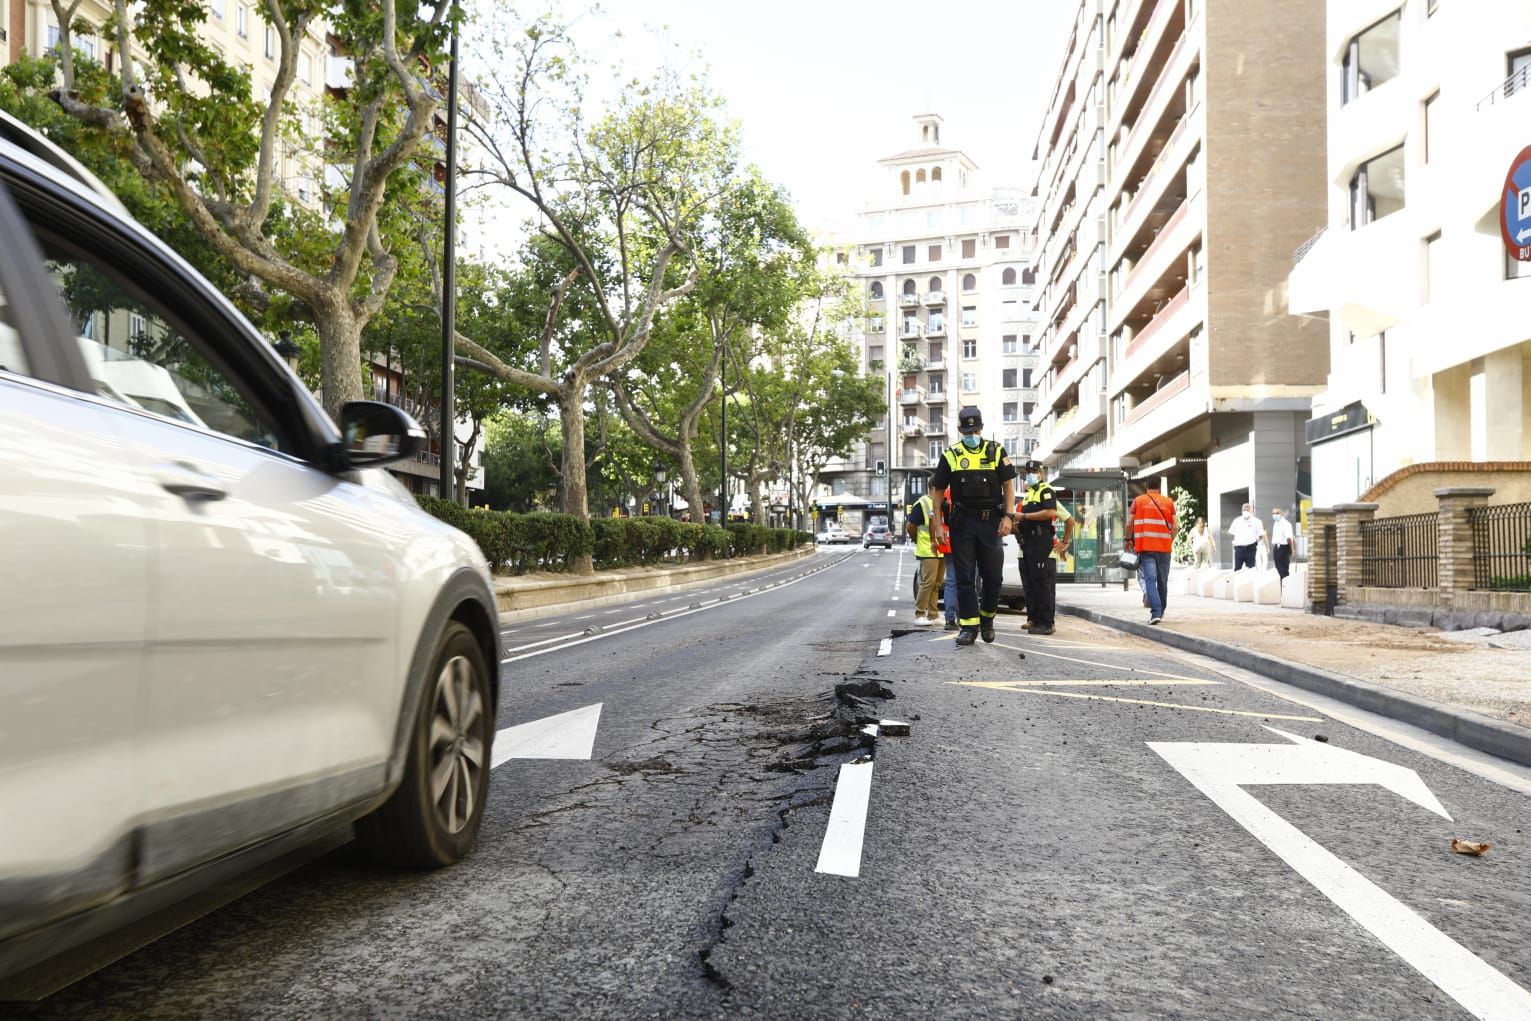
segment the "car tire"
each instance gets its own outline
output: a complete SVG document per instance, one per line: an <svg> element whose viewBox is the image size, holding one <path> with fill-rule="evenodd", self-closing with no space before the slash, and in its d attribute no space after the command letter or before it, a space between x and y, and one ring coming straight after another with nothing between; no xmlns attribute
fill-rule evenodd
<svg viewBox="0 0 1531 1021"><path fill-rule="evenodd" d="M356 823L358 843L369 856L384 864L423 869L446 867L464 858L474 846L488 791L493 737L493 701L488 670L481 647L469 629L458 621L450 621L439 638L413 711L405 771L400 786L378 810Z"/></svg>

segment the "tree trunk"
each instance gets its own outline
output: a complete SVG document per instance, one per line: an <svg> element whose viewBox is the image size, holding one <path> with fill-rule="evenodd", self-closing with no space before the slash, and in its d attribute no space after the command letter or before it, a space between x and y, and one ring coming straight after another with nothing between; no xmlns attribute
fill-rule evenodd
<svg viewBox="0 0 1531 1021"><path fill-rule="evenodd" d="M315 324L321 341L322 361L321 389L324 409L338 423L343 404L363 399L361 372L360 337L362 326L344 300L334 306L315 309Z"/></svg>
<svg viewBox="0 0 1531 1021"><path fill-rule="evenodd" d="M683 487L688 504L692 523L706 524L703 500L690 442L684 440L679 446L680 450L679 458Z"/></svg>
<svg viewBox="0 0 1531 1021"><path fill-rule="evenodd" d="M562 440L563 444L561 466L561 508L562 512L589 521L586 476L584 402L586 384L581 381L569 381L561 390L559 400ZM578 574L593 574L593 555L585 554L570 563L571 571Z"/></svg>

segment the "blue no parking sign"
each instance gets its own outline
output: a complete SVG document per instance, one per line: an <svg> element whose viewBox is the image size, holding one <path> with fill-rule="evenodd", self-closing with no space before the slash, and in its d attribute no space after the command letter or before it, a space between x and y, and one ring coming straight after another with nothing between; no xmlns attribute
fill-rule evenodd
<svg viewBox="0 0 1531 1021"><path fill-rule="evenodd" d="M1512 163L1502 192L1500 225L1504 243L1511 256L1518 261L1531 262L1531 145L1522 150Z"/></svg>

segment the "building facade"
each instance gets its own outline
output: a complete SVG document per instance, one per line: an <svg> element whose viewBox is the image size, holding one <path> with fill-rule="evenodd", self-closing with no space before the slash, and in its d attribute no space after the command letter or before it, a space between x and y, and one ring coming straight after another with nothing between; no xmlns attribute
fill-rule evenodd
<svg viewBox="0 0 1531 1021"><path fill-rule="evenodd" d="M884 380L888 413L846 459L833 462L819 474L818 502L822 508L862 502L875 509L900 502L911 479L914 489L957 437L956 420L961 407L972 404L982 410L986 436L999 440L1013 456L1023 456L1035 445L1035 431L1028 423L1036 397L1033 236L1028 220L1029 203L1017 189L988 191L979 185L977 165L963 152L941 142L942 118L930 113L915 118L917 146L879 161L885 172L885 191L859 215L855 238L845 246L854 287L865 305L865 318L854 332L867 374Z"/></svg>
<svg viewBox="0 0 1531 1021"><path fill-rule="evenodd" d="M1322 0L1253 5L1237 0L1081 0L1036 146L1041 383L1036 413L1042 459L1059 468L1117 468L1206 495L1205 517L1219 530L1247 502L1292 508L1309 490L1304 424L1328 369L1327 329L1321 321L1287 315L1288 254L1327 218L1321 151L1324 135Z"/></svg>
<svg viewBox="0 0 1531 1021"><path fill-rule="evenodd" d="M1399 469L1425 462L1531 462L1531 264L1511 257L1498 223L1510 164L1531 142L1531 7L1519 0L1483 0L1469 4L1419 0L1348 0L1329 4L1323 65L1328 123L1326 172L1327 228L1300 252L1290 278L1291 309L1329 318L1330 372L1310 421L1315 503L1324 506L1358 500L1371 486Z"/></svg>

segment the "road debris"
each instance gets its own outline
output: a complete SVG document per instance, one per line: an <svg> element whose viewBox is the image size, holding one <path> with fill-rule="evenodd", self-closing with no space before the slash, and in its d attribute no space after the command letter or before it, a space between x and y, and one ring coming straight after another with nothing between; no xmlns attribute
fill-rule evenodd
<svg viewBox="0 0 1531 1021"><path fill-rule="evenodd" d="M1463 855L1481 857L1494 845L1490 843L1463 840L1453 837L1450 847L1452 852Z"/></svg>

